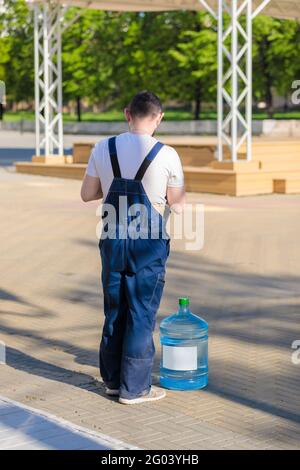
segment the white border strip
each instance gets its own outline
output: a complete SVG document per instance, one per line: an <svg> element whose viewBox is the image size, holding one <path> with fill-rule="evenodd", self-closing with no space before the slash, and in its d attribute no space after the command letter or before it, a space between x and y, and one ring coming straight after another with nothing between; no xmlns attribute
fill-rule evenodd
<svg viewBox="0 0 300 470"><path fill-rule="evenodd" d="M63 425L66 429L74 432L82 433L91 437L99 439L103 445L107 445L111 450L140 450L140 448L134 446L117 439L115 439L109 436L72 423L64 419L51 414L29 406L25 405L24 404L0 395L0 400L6 403L13 405L33 413L38 416L48 419L51 423ZM102 452L100 449L99 452Z"/></svg>

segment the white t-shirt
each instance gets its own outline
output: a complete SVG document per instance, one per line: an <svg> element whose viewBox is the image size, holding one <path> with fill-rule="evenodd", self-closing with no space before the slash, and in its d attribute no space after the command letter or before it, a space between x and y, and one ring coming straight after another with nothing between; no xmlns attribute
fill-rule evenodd
<svg viewBox="0 0 300 470"><path fill-rule="evenodd" d="M166 197L167 187L182 187L184 184L184 179L182 167L180 159L175 149L165 144L159 152L148 168L142 180L143 185L151 204L166 204ZM157 139L147 134L141 134L130 132L126 132L117 136L116 141L116 149L122 178L133 179L145 157L156 143ZM113 179L113 174L108 147L108 138L105 138L96 144L91 153L87 168L87 174L91 176L100 178L104 199L105 199Z"/></svg>

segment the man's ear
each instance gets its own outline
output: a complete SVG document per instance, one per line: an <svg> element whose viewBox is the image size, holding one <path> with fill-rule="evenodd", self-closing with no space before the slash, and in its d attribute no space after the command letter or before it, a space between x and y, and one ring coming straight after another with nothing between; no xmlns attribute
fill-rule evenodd
<svg viewBox="0 0 300 470"><path fill-rule="evenodd" d="M161 113L159 117L159 119L157 123L157 127L159 125L164 117L164 113Z"/></svg>
<svg viewBox="0 0 300 470"><path fill-rule="evenodd" d="M125 119L129 122L131 119L130 113L128 108L124 108L124 113Z"/></svg>

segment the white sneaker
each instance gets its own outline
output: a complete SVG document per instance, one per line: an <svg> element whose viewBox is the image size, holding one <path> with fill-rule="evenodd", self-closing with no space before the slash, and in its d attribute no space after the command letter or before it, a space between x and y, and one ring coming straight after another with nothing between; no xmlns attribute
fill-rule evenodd
<svg viewBox="0 0 300 470"><path fill-rule="evenodd" d="M106 395L111 396L119 396L119 389L111 389L107 387L105 387L105 391Z"/></svg>
<svg viewBox="0 0 300 470"><path fill-rule="evenodd" d="M163 390L156 387L152 386L150 390L149 394L135 398L131 399L124 398L120 397L119 399L119 403L130 405L138 404L148 402L160 400L166 396L166 392Z"/></svg>

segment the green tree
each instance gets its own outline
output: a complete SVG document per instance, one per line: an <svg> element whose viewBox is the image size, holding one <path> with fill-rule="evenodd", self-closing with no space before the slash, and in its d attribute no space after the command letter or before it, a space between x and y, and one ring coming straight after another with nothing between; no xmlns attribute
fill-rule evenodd
<svg viewBox="0 0 300 470"><path fill-rule="evenodd" d="M190 16L190 12L163 12L165 13L137 14L132 15L131 20L128 24L123 39L123 45L122 52L117 59L116 63L119 88L120 100L122 104L126 104L134 92L141 89L150 89L157 94L164 100L174 99L176 90L179 86L180 78L182 74L177 62L169 52L177 42L181 33L183 28L188 24Z"/></svg>
<svg viewBox="0 0 300 470"><path fill-rule="evenodd" d="M90 103L105 101L111 92L114 82L112 70L113 62L110 63L110 55L108 49L109 45L113 46L113 41L108 42L106 35L106 25L111 30L114 26L114 21L109 22L107 16L107 12L87 10L80 17L71 27L66 30L63 39L63 78L64 100L76 99L78 120L81 120L81 98L87 98ZM76 11L71 11L69 16L76 14ZM105 62L105 53L109 56Z"/></svg>
<svg viewBox="0 0 300 470"><path fill-rule="evenodd" d="M193 105L195 119L199 119L202 103L216 101L217 67L217 40L216 25L206 13L182 11L142 13L124 12L105 12L86 9L81 16L63 35L63 80L64 102L77 101L77 119L81 120L81 103L83 99L91 104L95 103L105 108L113 108L126 105L133 94L142 89L151 89L166 102L176 100L187 105ZM273 112L273 92L288 97L291 89L291 83L300 76L300 27L298 21L289 21L260 16L255 19L253 26L253 86L255 99L266 101L270 117ZM34 93L33 23L32 14L24 0L5 0L5 11L0 14L0 79L6 82L8 104L33 101ZM67 20L74 16L78 10L71 8L67 14Z"/></svg>
<svg viewBox="0 0 300 470"><path fill-rule="evenodd" d="M270 65L274 79L274 86L278 94L286 98L286 107L288 103L288 98L291 92L292 84L300 75L299 57L300 53L300 24L296 21L280 21L277 25L277 27L273 29L271 37L270 56L271 56Z"/></svg>
<svg viewBox="0 0 300 470"><path fill-rule="evenodd" d="M180 77L180 81L177 84L176 94L178 98L194 102L194 117L197 121L200 117L201 107L201 102L215 99L217 76L217 35L215 30L211 26L209 16L204 13L196 13L192 15L192 19L189 30L183 30L175 47L170 50L171 56L176 60L178 65L182 72Z"/></svg>
<svg viewBox="0 0 300 470"><path fill-rule="evenodd" d="M6 82L7 102L18 102L22 101L29 102L33 99L34 93L34 68L33 45L33 33L32 18L27 5L23 0L5 0L4 4L5 9L0 16L0 25L1 29L0 44L0 78Z"/></svg>
<svg viewBox="0 0 300 470"><path fill-rule="evenodd" d="M272 44L277 31L280 26L280 20L264 16L258 16L253 23L253 84L254 96L259 100L263 99L266 103L267 108L270 118L273 114L273 91L276 81L276 77L278 74L278 69L282 66L278 62L278 58L273 49Z"/></svg>

